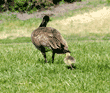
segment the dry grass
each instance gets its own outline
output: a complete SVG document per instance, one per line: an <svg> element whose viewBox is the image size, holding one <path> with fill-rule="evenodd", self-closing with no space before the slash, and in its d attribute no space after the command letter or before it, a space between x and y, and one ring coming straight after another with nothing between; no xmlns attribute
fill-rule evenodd
<svg viewBox="0 0 110 93"><path fill-rule="evenodd" d="M26 28L21 28L23 29L14 29L9 32L9 33L6 31L1 32L0 34L2 34L0 37L0 39L3 39L9 37L7 38L14 39L18 37L30 37L31 36L30 32L28 32Z"/></svg>
<svg viewBox="0 0 110 93"><path fill-rule="evenodd" d="M110 8L106 7L105 7L102 9L98 10L94 12L95 11L91 12L82 14L75 15L77 16L70 17L66 19L64 19L60 21L57 20L53 23L49 24L49 26L51 26L55 28L60 29L59 31L62 33L66 34L70 34L72 33L76 34L80 34L84 35L82 34L97 33L101 34L106 33L104 34L109 33L110 33L110 27L109 29L110 19Z"/></svg>
<svg viewBox="0 0 110 93"><path fill-rule="evenodd" d="M110 8L108 7L104 7L101 9L94 10L94 9L89 12L86 12L82 14L78 14L74 16L70 17L66 17L65 19L60 20L56 20L49 22L48 26L51 27L58 29L62 34L65 34L69 35L73 33L76 34L80 34L81 36L90 34L91 33L106 34L110 33L110 26L109 28L110 20ZM13 39L13 38L20 37L30 37L33 30L37 28L40 23L35 21L36 22L32 21L34 22L27 22L27 21L21 24L19 21L11 22L10 22L6 24L4 24L4 28L3 28L2 32L0 32L1 36L0 34L0 39L3 39L9 37Z"/></svg>

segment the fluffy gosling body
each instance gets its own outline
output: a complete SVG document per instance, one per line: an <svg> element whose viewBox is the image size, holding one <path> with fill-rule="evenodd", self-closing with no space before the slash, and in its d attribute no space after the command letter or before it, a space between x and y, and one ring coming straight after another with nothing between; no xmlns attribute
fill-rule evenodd
<svg viewBox="0 0 110 93"><path fill-rule="evenodd" d="M70 65L72 70L73 70L72 63L74 66L75 61L74 57L70 56L70 53L66 53L66 57L64 58L64 62L68 65Z"/></svg>

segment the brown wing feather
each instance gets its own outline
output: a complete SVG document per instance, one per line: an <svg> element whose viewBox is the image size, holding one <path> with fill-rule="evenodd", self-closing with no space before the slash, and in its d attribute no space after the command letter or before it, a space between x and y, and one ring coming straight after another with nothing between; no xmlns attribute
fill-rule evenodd
<svg viewBox="0 0 110 93"><path fill-rule="evenodd" d="M67 50L68 46L66 42L62 36L61 36L60 32L53 28L49 27L39 27L39 28L34 31L33 30L32 37L32 42L38 46L42 46L41 45L45 47L50 47L54 49L58 49L61 48L62 45L65 47L63 48Z"/></svg>
<svg viewBox="0 0 110 93"><path fill-rule="evenodd" d="M56 42L60 43L60 48L61 46L62 45L63 45L65 50L68 50L68 45L64 38L61 36L60 32L55 29L52 29L52 30L54 34L54 38L58 41Z"/></svg>

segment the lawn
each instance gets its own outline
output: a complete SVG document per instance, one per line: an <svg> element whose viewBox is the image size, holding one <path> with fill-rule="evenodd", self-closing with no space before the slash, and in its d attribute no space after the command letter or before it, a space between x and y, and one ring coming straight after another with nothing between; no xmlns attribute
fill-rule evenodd
<svg viewBox="0 0 110 93"><path fill-rule="evenodd" d="M72 11L68 15L66 14L62 17L58 17L54 18L52 17L52 21L47 25L58 29L68 43L69 49L71 52L71 56L72 56L76 59L76 63L74 65L74 70L70 70L72 69L64 63L65 54L59 55L56 54L54 63L52 63L52 58L51 60L52 53L50 52L47 53L47 57L48 63L45 63L44 60L43 56L39 50L37 50L31 42L31 38L30 37L33 30L37 28L41 21L41 19L38 19L32 18L28 20L22 21L18 19L15 17L13 18L14 15L6 17L8 16L4 13L5 14L1 15L0 16L6 21L1 24L0 25L0 65L1 63L0 70L0 93L74 93L110 93L110 26L109 28L110 20L110 13L108 12L110 9L108 6L103 6L106 8L99 7L98 6L96 11L95 9L96 7L92 9L88 10L81 10L82 13L79 13L79 10L75 11L75 16ZM98 16L98 17L91 15L98 12L103 10L107 12L107 14L103 15L103 17ZM83 20L85 16L85 13L88 20ZM77 18L78 16L82 17L78 19Z"/></svg>
<svg viewBox="0 0 110 93"><path fill-rule="evenodd" d="M0 91L4 93L8 92L11 93L19 93L24 92L22 93L31 92L37 92L35 93L42 92L48 93L55 92L53 93L59 92L57 93L65 92L72 93L73 91L76 93L91 93L89 92L96 93L109 93L110 91L110 46L110 42L108 41L80 41L76 42L67 40L69 45L69 49L72 51L71 55L75 57L76 61L73 72L68 65L67 67L63 60L65 56L66 55L55 55L55 61L52 65L51 60L51 52L47 53L47 55L48 63L46 64L40 51L36 50L32 43L12 44L0 45L1 49L0 50L1 57L0 58L0 62L1 66L0 71Z"/></svg>

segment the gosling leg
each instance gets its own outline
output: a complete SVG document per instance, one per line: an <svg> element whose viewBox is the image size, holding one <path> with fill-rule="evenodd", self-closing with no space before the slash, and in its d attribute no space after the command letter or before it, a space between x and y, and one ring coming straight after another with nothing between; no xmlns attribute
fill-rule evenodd
<svg viewBox="0 0 110 93"><path fill-rule="evenodd" d="M72 70L73 70L72 64L70 65Z"/></svg>
<svg viewBox="0 0 110 93"><path fill-rule="evenodd" d="M72 67L72 64L70 65L72 70L73 70L74 62ZM75 70L75 69L74 68L74 70Z"/></svg>

